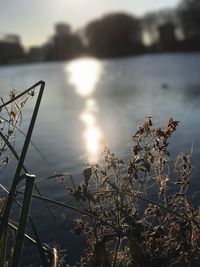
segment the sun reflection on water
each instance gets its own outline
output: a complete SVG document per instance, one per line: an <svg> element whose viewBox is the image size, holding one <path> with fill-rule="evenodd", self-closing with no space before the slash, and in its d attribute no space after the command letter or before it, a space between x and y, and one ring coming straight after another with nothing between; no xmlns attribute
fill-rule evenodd
<svg viewBox="0 0 200 267"><path fill-rule="evenodd" d="M71 84L75 86L76 91L79 95L83 97L87 97L91 95L95 89L95 87L99 79L101 73L101 69L100 64L99 62L93 59L83 59L79 60L79 59L72 62L72 63L68 65L68 72L70 76L69 80Z"/></svg>
<svg viewBox="0 0 200 267"><path fill-rule="evenodd" d="M95 100L92 96L96 88L96 86L100 78L101 74L101 66L99 62L93 59L82 59L74 61L68 65L67 71L69 75L69 80L72 85L74 85L77 94L81 97L85 99L85 107L83 111L80 115L80 120L85 124L85 129L83 135L84 140L87 153L87 159L90 163L98 161L98 157L103 147L103 134L98 124L97 120L98 106Z"/></svg>
<svg viewBox="0 0 200 267"><path fill-rule="evenodd" d="M88 153L88 158L89 162L95 162L98 160L98 156L100 152L102 144L102 140L103 136L102 132L99 127L97 123L96 114L98 112L98 108L96 103L94 99L90 99L86 101L85 110L81 113L80 117L81 121L85 124L86 128L84 132L84 137L85 141L86 149Z"/></svg>

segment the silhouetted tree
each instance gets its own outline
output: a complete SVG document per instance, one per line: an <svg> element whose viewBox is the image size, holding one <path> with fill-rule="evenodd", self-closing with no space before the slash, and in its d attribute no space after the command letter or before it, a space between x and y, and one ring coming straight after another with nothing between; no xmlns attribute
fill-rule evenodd
<svg viewBox="0 0 200 267"><path fill-rule="evenodd" d="M129 15L121 13L111 14L105 16L101 19L93 21L86 26L85 33L85 38L87 42L88 52L96 56L103 57L112 57L129 55L135 53L139 52L142 48L141 33L140 21L137 19Z"/></svg>
<svg viewBox="0 0 200 267"><path fill-rule="evenodd" d="M200 1L198 0L182 0L182 2L180 6L179 7L179 15L182 26L184 33L186 39L197 38L195 37L200 37Z"/></svg>
<svg viewBox="0 0 200 267"><path fill-rule="evenodd" d="M151 12L152 13L147 13L142 19L142 27L144 35L144 37L145 35L147 40L144 42L150 45L156 43L158 40L158 24L157 17L155 13Z"/></svg>
<svg viewBox="0 0 200 267"><path fill-rule="evenodd" d="M150 44L155 44L159 42L160 36L160 27L162 27L162 25L168 25L169 23L174 25L175 27L178 23L177 22L176 14L174 10L175 9L165 9L157 12L151 12L144 15L141 21L142 25L142 28L144 35L148 36L147 38L150 40L146 41Z"/></svg>
<svg viewBox="0 0 200 267"><path fill-rule="evenodd" d="M165 23L167 24L160 25L158 29L159 29L159 38L158 49L161 51L172 51L176 49L176 40L177 42L175 35L175 27L173 23Z"/></svg>

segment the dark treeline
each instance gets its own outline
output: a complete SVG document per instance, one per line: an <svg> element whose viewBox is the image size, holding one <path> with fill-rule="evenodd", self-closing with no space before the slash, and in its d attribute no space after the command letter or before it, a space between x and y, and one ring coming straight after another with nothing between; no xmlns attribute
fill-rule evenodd
<svg viewBox="0 0 200 267"><path fill-rule="evenodd" d="M139 53L144 51L144 46L142 40L142 33L141 24L139 20L132 16L125 14L119 14L111 14L105 16L101 19L93 21L86 26L84 33L85 39L86 37L87 51L88 53L98 57L114 57L130 55L135 53Z"/></svg>
<svg viewBox="0 0 200 267"><path fill-rule="evenodd" d="M138 18L132 15L121 13L115 13L106 15L101 18L94 20L89 23L82 29L77 32L72 32L70 26L64 23L60 23L55 26L55 33L44 45L36 47L31 47L28 52L24 52L19 36L13 35L8 35L0 40L0 64L4 64L24 62L45 61L65 60L88 55L94 56L100 58L108 58L126 56L144 53L169 52L174 51L200 51L200 0L182 0L176 9L172 9L149 13L141 18Z"/></svg>

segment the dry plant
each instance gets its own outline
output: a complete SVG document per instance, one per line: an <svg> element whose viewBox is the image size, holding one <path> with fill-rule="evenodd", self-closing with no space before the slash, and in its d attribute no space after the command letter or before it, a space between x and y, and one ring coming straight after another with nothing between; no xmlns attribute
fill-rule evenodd
<svg viewBox="0 0 200 267"><path fill-rule="evenodd" d="M13 267L20 266L24 243L24 239L29 240L38 250L41 264L46 267L53 266L57 266L57 253L56 249L41 243L36 226L30 214L30 209L33 190L41 196L40 192L35 184L35 176L30 174L24 164L25 159L28 148L31 142L31 138L38 112L45 85L45 82L40 81L29 88L18 94L13 89L10 93L10 99L5 102L1 97L2 102L0 105L0 167L9 162L10 155L12 155L18 162L14 176L9 191L3 185L1 180L0 183L0 188L7 194L5 198L1 199L0 204L0 266L8 266ZM20 128L22 120L22 111L24 106L30 97L34 96L37 89L38 92L27 132L25 134ZM25 138L20 154L16 151L14 146L16 135L16 130L23 134ZM14 201L19 208L20 212L18 221L13 221L10 215ZM14 244L11 250L7 243L9 230L15 233L13 238ZM25 181L25 185L21 189L20 193L24 195L22 202L17 199L18 187L21 181ZM28 222L32 228L33 238L26 234L26 228ZM45 205L49 208L47 204Z"/></svg>
<svg viewBox="0 0 200 267"><path fill-rule="evenodd" d="M20 130L19 128L22 122L22 111L25 105L29 98L34 96L35 92L34 89L29 92L28 92L18 99L14 101L12 101L17 95L17 93L14 89L10 91L9 95L9 99L10 103L7 105L3 106L4 104L5 103L2 97L0 98L2 103L0 105L4 107L0 109L0 168L4 165L8 163L10 159L11 152L5 139L11 144L14 144L16 135L16 129Z"/></svg>
<svg viewBox="0 0 200 267"><path fill-rule="evenodd" d="M83 182L78 186L66 187L70 194L76 200L77 206L73 206L42 196L34 183L35 177L31 176L24 165L24 161L37 115L45 84L41 81L29 88L21 94L17 95L15 91L10 91L10 100L0 105L0 167L9 162L9 152L19 161L10 190L6 190L1 183L1 188L9 195L0 201L0 265L5 266L6 261L7 241L8 228L16 233L14 248L11 263L11 267L19 266L25 237L38 248L41 265L47 267L64 265L64 258L60 257L57 249L41 242L35 225L29 213L31 198L41 199L45 204L48 210L45 214L50 213L61 206L82 214L75 221L75 232L79 235L83 235L85 242L85 252L80 259L79 266L97 266L108 267L112 266L147 267L193 267L199 266L200 258L200 208L193 205L187 191L191 181L192 167L190 155L181 152L171 165L169 162L169 156L168 147L170 138L180 122L171 119L162 127L156 127L149 116L133 136L131 154L128 160L123 160L106 148L102 154L102 160L96 164L90 164L83 172ZM22 120L22 109L30 97L34 95L33 88L40 86L39 93L22 150L19 156L14 148L16 130L20 130L19 126ZM8 218L14 201L18 204L21 211L20 219L17 226ZM72 179L68 173L56 174L49 178L57 178L65 185L65 177ZM33 238L26 234L27 221L31 225L33 232ZM17 186L23 178L26 182L24 190L17 190ZM16 198L19 193L24 195L22 204ZM47 203L57 205L50 209Z"/></svg>
<svg viewBox="0 0 200 267"><path fill-rule="evenodd" d="M169 156L168 148L169 140L179 123L171 118L162 128L154 127L152 118L148 117L142 126L141 125L133 136L132 152L127 162L118 157L106 147L103 153L103 158L100 163L89 165L83 172L83 181L78 187L68 188L69 192L78 202L85 203L84 214L75 220L75 232L79 235L83 235L85 239L85 252L80 261L80 266L102 266L106 267L113 266L146 267L199 266L200 258L200 208L193 206L187 194L187 190L191 180L192 168L190 155L182 153L175 159L173 169L168 162Z"/></svg>

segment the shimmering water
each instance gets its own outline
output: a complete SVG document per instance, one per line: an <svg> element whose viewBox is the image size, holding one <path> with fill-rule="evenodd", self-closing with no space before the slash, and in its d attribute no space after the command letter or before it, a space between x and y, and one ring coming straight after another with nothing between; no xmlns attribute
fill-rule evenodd
<svg viewBox="0 0 200 267"><path fill-rule="evenodd" d="M200 146L200 54L196 53L186 54L152 55L112 60L79 59L75 61L46 64L46 63L18 66L0 67L0 93L5 97L8 90L13 88L19 91L24 90L41 79L47 83L32 141L36 144L47 161L31 146L26 160L26 164L29 170L37 175L37 180L54 172L67 171L73 175L76 180L81 179L81 173L86 162L98 161L98 155L105 145L109 146L115 152L123 158L128 154L131 140L131 134L144 119L146 115L150 115L159 123L171 117L180 121L180 126L172 139L170 149L174 158L178 152L185 151L190 153L192 145L193 149L192 157L194 165L194 174L191 192L195 189L200 192L200 185L198 175L200 168L199 164ZM57 210L56 215L57 219L56 224L50 216L45 218L41 217L38 220L38 229L41 234L43 241L51 243L59 243L61 248L70 248L69 257L74 257L81 251L76 245L79 239L73 235L70 231L74 214L66 210ZM67 198L61 185L56 181L52 179L38 184L43 194L63 201ZM32 212L35 217L45 210L43 204L34 200L32 206ZM36 257L31 246L27 243L25 254L26 263ZM2 170L1 181L8 186L12 177L8 170ZM31 113L31 104L24 115L24 129L26 129ZM21 143L24 139L19 136Z"/></svg>

